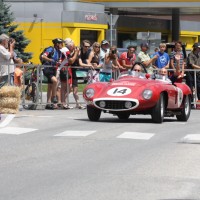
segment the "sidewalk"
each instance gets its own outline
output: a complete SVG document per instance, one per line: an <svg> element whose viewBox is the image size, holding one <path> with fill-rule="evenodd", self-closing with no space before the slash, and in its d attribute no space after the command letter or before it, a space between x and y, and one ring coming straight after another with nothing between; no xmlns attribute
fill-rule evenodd
<svg viewBox="0 0 200 200"><path fill-rule="evenodd" d="M75 104L75 101L72 93L70 93L69 96L69 103L71 104ZM42 95L42 99L43 103L46 103L47 96L47 92L43 92ZM82 92L79 92L78 95L79 95L79 99L80 103L85 103L83 97Z"/></svg>
<svg viewBox="0 0 200 200"><path fill-rule="evenodd" d="M41 102L41 98L39 99L39 103L37 107L37 109L45 109L45 107L47 100L47 92L42 92L42 104ZM75 102L74 98L72 93L70 93L69 96L69 105L75 108L76 105ZM83 98L82 92L80 92L78 93L79 97L79 103L83 105L84 106L86 106L85 102ZM20 105L20 111L22 108L23 110L22 105ZM40 97L40 94L39 95Z"/></svg>

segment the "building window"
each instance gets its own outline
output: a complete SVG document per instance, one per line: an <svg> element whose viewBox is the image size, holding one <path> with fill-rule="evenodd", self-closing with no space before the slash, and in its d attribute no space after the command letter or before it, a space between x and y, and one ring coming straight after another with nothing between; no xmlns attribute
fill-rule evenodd
<svg viewBox="0 0 200 200"><path fill-rule="evenodd" d="M137 40L136 33L118 33L118 35L117 39L118 43L117 43L119 48L125 48L129 45L136 45L137 47Z"/></svg>
<svg viewBox="0 0 200 200"><path fill-rule="evenodd" d="M80 35L80 41L82 42L84 40L89 40L91 43L92 44L97 41L98 31L88 30L81 30Z"/></svg>

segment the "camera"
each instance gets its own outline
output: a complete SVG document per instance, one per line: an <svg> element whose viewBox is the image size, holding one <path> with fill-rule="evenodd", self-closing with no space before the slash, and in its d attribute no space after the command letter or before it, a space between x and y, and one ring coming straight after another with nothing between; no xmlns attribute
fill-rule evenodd
<svg viewBox="0 0 200 200"><path fill-rule="evenodd" d="M112 54L116 54L116 50L112 50L111 52Z"/></svg>
<svg viewBox="0 0 200 200"><path fill-rule="evenodd" d="M9 38L8 44L9 43L10 44L14 42L14 39L13 38Z"/></svg>

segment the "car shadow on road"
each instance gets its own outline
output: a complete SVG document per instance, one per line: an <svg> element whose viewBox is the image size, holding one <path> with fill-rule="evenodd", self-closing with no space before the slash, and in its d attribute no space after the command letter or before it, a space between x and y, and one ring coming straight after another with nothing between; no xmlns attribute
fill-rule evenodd
<svg viewBox="0 0 200 200"><path fill-rule="evenodd" d="M101 118L97 121L96 122L97 123L138 123L145 124L143 123L147 124L145 123L153 124L153 122L151 118L133 118L129 117L131 118L124 120L116 118L118 117L114 117L112 118ZM168 122L177 122L177 120L175 118L171 119L173 118L167 119L169 118L165 119L164 119L163 123ZM93 122L86 118L80 119L80 118L78 119L74 119L80 121L85 121L95 123L95 122Z"/></svg>

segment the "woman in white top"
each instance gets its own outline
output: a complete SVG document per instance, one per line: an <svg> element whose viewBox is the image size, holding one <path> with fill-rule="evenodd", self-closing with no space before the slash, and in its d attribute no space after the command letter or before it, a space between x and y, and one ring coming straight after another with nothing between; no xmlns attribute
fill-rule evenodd
<svg viewBox="0 0 200 200"><path fill-rule="evenodd" d="M111 46L110 49L109 54L108 52L105 56L105 60L102 68L100 72L100 82L109 82L111 80L112 76L112 71L113 67L115 69L124 68L119 64L118 60L117 51L117 47L115 46Z"/></svg>

